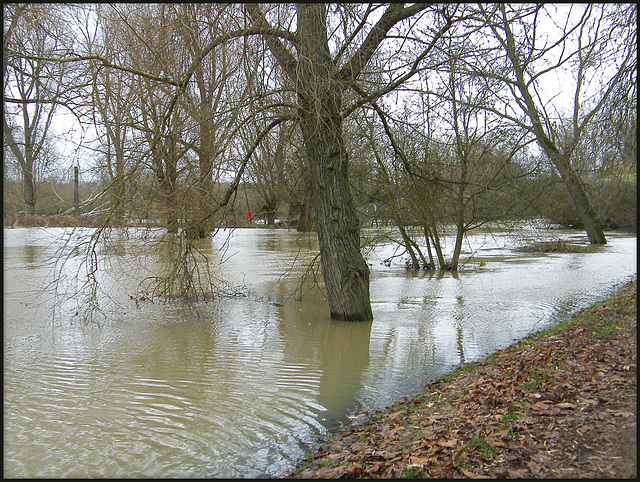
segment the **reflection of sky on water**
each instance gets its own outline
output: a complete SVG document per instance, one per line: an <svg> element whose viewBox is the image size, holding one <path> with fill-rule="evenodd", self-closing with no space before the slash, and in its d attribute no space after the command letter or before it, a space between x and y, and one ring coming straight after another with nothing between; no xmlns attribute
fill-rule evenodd
<svg viewBox="0 0 640 482"><path fill-rule="evenodd" d="M55 324L48 313L52 299L38 294L51 272L49 266L37 268L55 253L55 235L64 230L5 230L5 473L21 476L254 477L283 474L315 438L359 408L373 410L421 389L424 384L463 362L472 362L606 295L613 284L625 282L636 275L636 237L609 236L610 243L595 254L543 255L512 253L513 239L478 235L471 238L464 269L460 274L405 271L401 259L388 268L380 262L390 250L384 246L370 255L373 323L350 323L331 321L323 295L314 290L300 302L291 296L299 276L317 253L313 237L283 230L239 229L230 236L223 265L216 265L218 275L246 285L246 298L220 299L187 307L177 303L142 303L137 306L128 296L137 283L137 262L157 262L163 251L146 252L125 237L112 237L116 247L100 278L106 285L106 321L100 329L68 324L71 302L59 306ZM78 273L81 256L70 257L69 273ZM202 245L202 251L213 257L211 246ZM65 286L74 284L72 275Z"/></svg>

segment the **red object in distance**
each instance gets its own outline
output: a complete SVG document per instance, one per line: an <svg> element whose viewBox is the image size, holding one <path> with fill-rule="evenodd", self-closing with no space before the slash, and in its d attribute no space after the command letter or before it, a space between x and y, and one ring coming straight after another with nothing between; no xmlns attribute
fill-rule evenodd
<svg viewBox="0 0 640 482"><path fill-rule="evenodd" d="M246 212L245 216L246 220L251 220L251 219L254 215L255 214L254 211L246 211Z"/></svg>

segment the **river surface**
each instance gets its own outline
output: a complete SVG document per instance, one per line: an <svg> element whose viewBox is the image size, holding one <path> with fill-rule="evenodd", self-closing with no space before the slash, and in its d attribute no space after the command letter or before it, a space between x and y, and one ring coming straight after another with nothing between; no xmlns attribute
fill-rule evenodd
<svg viewBox="0 0 640 482"><path fill-rule="evenodd" d="M387 243L366 251L371 270L372 323L332 322L321 290L312 282L318 274L316 237L291 231L248 228L223 232L201 243L200 253L215 260L215 273L240 295L189 304L141 301L136 288L147 267L161 265L163 252L147 248L141 237L123 235L95 254L96 275L101 287L94 298L100 301L99 324L84 324L76 314L89 307L80 295L87 270L80 248L67 250L65 265L60 264L61 239L71 231L63 228L4 229L4 477L53 477L254 478L284 476L319 438L361 410L372 411L386 407L396 399L419 392L425 384L462 363L476 361L520 339L568 317L574 311L609 296L614 288L637 277L636 236L607 233L609 243L590 254L528 254L512 249L532 238L568 239L586 244L583 233L565 231L474 234L468 238L462 258L464 265L459 274L404 270L402 257L385 264L395 248ZM57 296L47 287L55 278L59 281ZM70 235L67 241L76 242L87 230ZM299 290L299 277L306 272L306 281Z"/></svg>

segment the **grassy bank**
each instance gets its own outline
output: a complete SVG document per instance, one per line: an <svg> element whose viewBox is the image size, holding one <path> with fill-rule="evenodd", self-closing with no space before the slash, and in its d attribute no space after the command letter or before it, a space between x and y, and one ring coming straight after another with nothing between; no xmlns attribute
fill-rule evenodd
<svg viewBox="0 0 640 482"><path fill-rule="evenodd" d="M400 401L387 411L379 413L366 423L330 435L329 441L308 457L291 478L445 478L472 477L531 478L562 477L579 478L634 477L636 473L636 402L637 398L636 359L637 291L634 282L620 288L612 298L580 311L569 320L522 340L480 362L467 365L429 384L419 396Z"/></svg>

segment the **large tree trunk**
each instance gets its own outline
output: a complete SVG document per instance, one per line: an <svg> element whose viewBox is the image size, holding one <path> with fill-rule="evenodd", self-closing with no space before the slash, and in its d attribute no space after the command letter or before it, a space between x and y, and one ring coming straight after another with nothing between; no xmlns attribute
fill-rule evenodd
<svg viewBox="0 0 640 482"><path fill-rule="evenodd" d="M300 210L297 225L297 232L306 232L312 229L311 215L312 209L312 197L311 190L309 187L308 191L305 191Z"/></svg>
<svg viewBox="0 0 640 482"><path fill-rule="evenodd" d="M459 262L465 230L465 225L464 221L465 209L464 201L465 185L468 182L466 178L466 159L463 158L463 171L458 189L458 193L455 219L456 231L456 235L451 265L451 271L457 271L459 266Z"/></svg>
<svg viewBox="0 0 640 482"><path fill-rule="evenodd" d="M275 202L267 200L263 207L266 213L266 219L268 227L274 227L275 225L277 210L277 206Z"/></svg>
<svg viewBox="0 0 640 482"><path fill-rule="evenodd" d="M585 190L583 184L571 165L570 160L560 153L557 148L553 149L554 146L547 146L545 151L549 156L558 170L573 202L577 214L582 222L587 234L590 244L606 244L606 239L602 227L598 224L596 215L590 203Z"/></svg>
<svg viewBox="0 0 640 482"><path fill-rule="evenodd" d="M359 225L349 189L347 174L348 157L342 141L341 131L336 132L336 126L327 126L309 119L303 119L303 133L310 163L314 202L317 219L317 232L324 278L331 318L350 321L373 319L370 303L369 288L369 269L360 252Z"/></svg>
<svg viewBox="0 0 640 482"><path fill-rule="evenodd" d="M115 177L113 181L113 188L112 192L114 209L113 216L113 220L114 224L119 226L123 224L124 220L125 204L126 201L125 196L125 181L124 164L125 154L122 144L115 144Z"/></svg>
<svg viewBox="0 0 640 482"><path fill-rule="evenodd" d="M190 221L196 237L205 239L212 230L212 224L208 216L212 209L213 184L213 159L215 155L215 147L212 133L214 129L213 124L210 119L205 119L201 121L200 134L201 146L198 151L199 161L199 178L197 181L195 192L196 197L195 202L195 211L192 215L193 219ZM200 220L206 217L206 221Z"/></svg>
<svg viewBox="0 0 640 482"><path fill-rule="evenodd" d="M514 36L507 21L504 26L507 39L507 52L513 65L518 87L526 106L526 113L532 123L532 130L539 144L558 170L573 202L577 214L583 223L589 240L591 244L606 244L606 239L603 231L597 220L595 213L588 198L582 182L571 165L570 158L561 151L545 132L538 109L529 90L529 84L525 81L524 70L516 51Z"/></svg>
<svg viewBox="0 0 640 482"><path fill-rule="evenodd" d="M14 138L12 131L7 122L6 117L3 117L3 131L6 143L15 157L19 164L23 183L23 198L25 209L25 214L31 216L35 214L35 182L33 174L33 162L34 156L30 138L27 134L24 141L24 155L18 143Z"/></svg>
<svg viewBox="0 0 640 482"><path fill-rule="evenodd" d="M457 271L459 266L459 262L464 236L465 229L464 228L464 223L458 222L456 228L456 237L454 246L454 250L450 269L453 271Z"/></svg>
<svg viewBox="0 0 640 482"><path fill-rule="evenodd" d="M31 216L35 215L35 183L33 174L32 167L28 167L23 170L23 194L25 209L25 213L27 216Z"/></svg>
<svg viewBox="0 0 640 482"><path fill-rule="evenodd" d="M319 245L331 318L349 320L372 320L369 291L369 270L360 250L359 224L349 189L347 170L348 158L343 139L341 106L344 82L352 82L357 78L391 28L399 22L427 8L427 4L416 4L406 7L401 4L391 4L350 59L340 68L331 58L327 35L326 5L322 3L298 3L297 8L296 58L276 36L265 34L264 39L281 66L295 83L299 102L298 115L309 162ZM244 6L256 25L265 28L271 27L258 7L249 3ZM444 30L452 23L448 22Z"/></svg>
<svg viewBox="0 0 640 482"><path fill-rule="evenodd" d="M154 154L158 180L160 187L160 193L164 204L167 232L177 234L179 221L178 210L178 202L176 189L177 187L177 174L173 148L170 146L168 150L169 154L163 153L161 149L155 149Z"/></svg>
<svg viewBox="0 0 640 482"><path fill-rule="evenodd" d="M334 77L335 71L328 47L324 4L299 4L298 9L298 26L301 42L299 54L302 60L299 64L300 73L297 78L300 123L309 164L314 204L317 220L317 232L324 278L331 318L351 321L372 319L369 289L369 270L360 249L359 223L354 207L348 181L348 155L344 144L341 113L342 87Z"/></svg>
<svg viewBox="0 0 640 482"><path fill-rule="evenodd" d="M169 233L177 233L178 231L179 218L178 213L177 182L177 175L175 163L175 160L169 159L166 163L166 176L163 180L162 186L165 196L167 212L167 229Z"/></svg>
<svg viewBox="0 0 640 482"><path fill-rule="evenodd" d="M36 195L36 191L34 171L34 160L35 156L31 136L27 134L25 135L24 160L24 165L22 166L23 184L23 195L25 206L25 213L27 216L31 216L35 215Z"/></svg>
<svg viewBox="0 0 640 482"><path fill-rule="evenodd" d="M332 318L348 320L372 320L369 291L369 270L360 250L359 224L349 189L347 166L348 158L343 139L341 105L344 85L356 80L391 28L399 22L428 8L428 4L415 4L405 7L401 4L392 4L388 7L351 58L340 68L331 58L327 35L326 5L322 3L298 3L297 7L296 58L278 38L268 33L263 38L281 66L295 83L299 102L298 115L310 169L319 244L326 290ZM244 7L255 23L266 30L271 26L258 7L248 2ZM452 24L448 22L439 36Z"/></svg>

